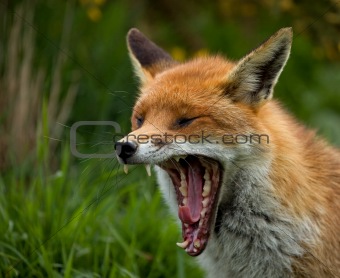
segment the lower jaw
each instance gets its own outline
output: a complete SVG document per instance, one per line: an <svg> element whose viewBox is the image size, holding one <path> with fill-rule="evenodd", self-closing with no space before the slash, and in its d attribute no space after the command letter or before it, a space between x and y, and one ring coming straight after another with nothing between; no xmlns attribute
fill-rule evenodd
<svg viewBox="0 0 340 278"><path fill-rule="evenodd" d="M177 243L177 245L185 250L190 256L198 256L204 251L208 242L212 228L215 223L217 205L220 188L220 181L222 177L222 168L219 162L205 157L197 157L189 156L185 161L191 168L190 161L197 165L197 161L193 161L193 159L199 160L202 165L202 172L203 169L209 173L211 184L211 190L208 196L202 188L202 199L208 202L202 205L202 208L199 219L194 222L188 221L179 215L182 225L182 231L183 243ZM180 178L178 174L179 169L185 171L187 170L178 167L185 167L184 162L178 161L178 165L175 167L160 165L165 171L167 171L172 180L173 185L175 189L177 197L177 202L180 210L180 206L184 206L183 201L185 198L181 193L179 183ZM206 181L203 181L205 190ZM189 184L188 186L194 186Z"/></svg>

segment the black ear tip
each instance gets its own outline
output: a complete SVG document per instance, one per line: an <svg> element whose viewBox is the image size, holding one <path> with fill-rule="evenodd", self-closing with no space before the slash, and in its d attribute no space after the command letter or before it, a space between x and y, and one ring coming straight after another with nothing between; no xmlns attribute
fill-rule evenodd
<svg viewBox="0 0 340 278"><path fill-rule="evenodd" d="M127 37L135 36L136 35L141 34L141 32L136 28L131 28L128 32Z"/></svg>
<svg viewBox="0 0 340 278"><path fill-rule="evenodd" d="M148 67L154 64L158 63L162 61L167 61L167 65L171 61L173 61L170 55L161 48L154 43L152 41L136 28L129 29L127 36L127 42L128 48L130 52L138 61L142 67Z"/></svg>
<svg viewBox="0 0 340 278"><path fill-rule="evenodd" d="M127 41L130 42L136 40L140 40L146 38L143 34L144 33L140 32L137 28L131 28L128 33L127 36Z"/></svg>

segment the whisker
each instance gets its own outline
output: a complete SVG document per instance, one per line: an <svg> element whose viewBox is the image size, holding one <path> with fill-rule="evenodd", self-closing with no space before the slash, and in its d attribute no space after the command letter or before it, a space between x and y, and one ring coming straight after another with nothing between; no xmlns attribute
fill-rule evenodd
<svg viewBox="0 0 340 278"><path fill-rule="evenodd" d="M84 133L88 134L95 135L102 137L103 139L107 137L103 137L105 136L105 134L94 132L93 132L86 130L77 130L77 132L81 134L86 134ZM59 122L56 123L66 128L71 129L71 126L66 125Z"/></svg>
<svg viewBox="0 0 340 278"><path fill-rule="evenodd" d="M172 163L177 169L180 174L180 168L178 168L178 166L176 162L175 163L171 157L170 160Z"/></svg>
<svg viewBox="0 0 340 278"><path fill-rule="evenodd" d="M116 161L111 170L108 177L107 178L105 182L103 187L102 188L98 193L96 197L96 206L98 206L100 198L99 198L102 194L103 193L110 178L113 172L117 165L117 170L116 174L118 173L119 165L118 165L118 161ZM108 164L107 166L106 164L105 170L109 164L109 163L113 161L113 157Z"/></svg>
<svg viewBox="0 0 340 278"><path fill-rule="evenodd" d="M51 137L47 136L44 136L44 138L49 139L55 141L63 142L63 140Z"/></svg>
<svg viewBox="0 0 340 278"><path fill-rule="evenodd" d="M82 173L81 177L83 178L87 177L86 178L92 173L97 170L98 170L99 166L102 166L104 162L105 163L109 163L107 158L104 158L100 159L99 163L98 164L97 162L93 169L90 170L92 171L85 173L87 174L83 175L87 170L90 166L87 166L82 172ZM83 163L88 161L95 158L88 158L84 161L82 161ZM111 159L111 160L112 161L114 158Z"/></svg>
<svg viewBox="0 0 340 278"><path fill-rule="evenodd" d="M113 148L113 143L110 141L102 141L100 142L99 142L89 147L92 148L96 146L103 145L112 145Z"/></svg>
<svg viewBox="0 0 340 278"><path fill-rule="evenodd" d="M75 144L77 145L82 145L94 144L96 145L92 145L94 146L101 144L107 145L105 144L111 144L113 145L112 141L102 141L100 142L85 142Z"/></svg>

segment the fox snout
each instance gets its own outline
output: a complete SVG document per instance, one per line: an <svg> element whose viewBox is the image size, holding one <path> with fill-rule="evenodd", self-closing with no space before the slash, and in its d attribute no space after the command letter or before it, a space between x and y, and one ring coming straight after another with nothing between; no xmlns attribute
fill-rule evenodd
<svg viewBox="0 0 340 278"><path fill-rule="evenodd" d="M125 164L147 164L159 162L163 160L165 155L169 152L158 152L159 150L166 145L171 145L171 135L169 134L164 135L151 128L147 125L144 126L128 134L123 138L115 142L114 144L116 155L120 163ZM157 159L158 161L154 160L156 151L158 154Z"/></svg>
<svg viewBox="0 0 340 278"><path fill-rule="evenodd" d="M127 159L133 156L136 152L138 148L138 146L135 142L131 141L121 142L123 141L119 141L117 142L116 142L114 147L115 147L116 154L124 163L125 164L127 163Z"/></svg>
<svg viewBox="0 0 340 278"><path fill-rule="evenodd" d="M140 132L134 132L130 133L120 140L115 142L114 146L117 157L120 163L125 164L147 164L152 162L150 160L152 156L151 153L159 148L152 138L151 132L146 132L144 129Z"/></svg>

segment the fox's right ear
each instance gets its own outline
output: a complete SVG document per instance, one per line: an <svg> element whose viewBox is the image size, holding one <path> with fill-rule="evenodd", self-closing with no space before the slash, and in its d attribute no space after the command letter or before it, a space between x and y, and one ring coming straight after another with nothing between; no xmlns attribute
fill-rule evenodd
<svg viewBox="0 0 340 278"><path fill-rule="evenodd" d="M151 41L136 28L132 28L128 33L127 38L127 43L129 51L130 57L133 63L134 69L142 84L144 84L153 79L155 75L176 64L176 63L168 53Z"/></svg>

